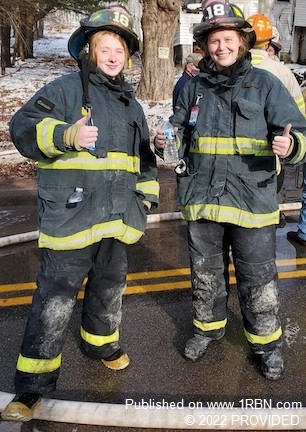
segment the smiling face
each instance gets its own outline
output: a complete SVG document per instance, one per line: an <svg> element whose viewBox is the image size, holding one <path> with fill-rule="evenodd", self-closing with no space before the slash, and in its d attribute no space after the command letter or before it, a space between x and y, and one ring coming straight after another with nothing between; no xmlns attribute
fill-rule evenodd
<svg viewBox="0 0 306 432"><path fill-rule="evenodd" d="M240 35L237 31L233 30L222 29L211 32L208 36L207 43L208 52L212 59L216 64L217 69L220 70L232 65L236 62L240 54L242 45L242 40Z"/></svg>
<svg viewBox="0 0 306 432"><path fill-rule="evenodd" d="M125 42L122 37L114 33L107 31L103 31L94 34L91 40L90 45L91 59L99 68L103 72L110 77L115 78L124 68L126 64L128 54L128 50Z"/></svg>

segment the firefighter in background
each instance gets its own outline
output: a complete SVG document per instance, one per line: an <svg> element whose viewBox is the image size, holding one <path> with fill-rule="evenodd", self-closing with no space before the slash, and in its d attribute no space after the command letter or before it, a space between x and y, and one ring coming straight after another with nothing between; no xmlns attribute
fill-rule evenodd
<svg viewBox="0 0 306 432"><path fill-rule="evenodd" d="M188 222L188 236L194 316L193 323L193 336L187 341L184 351L185 358L196 361L204 355L210 343L224 337L227 321L227 305L229 289L229 265L231 254L234 264L245 335L252 353L257 357L262 374L273 381L280 378L285 368L282 353L282 330L279 315L278 279L275 261L276 245L276 225L279 219L279 210L276 189L276 154L290 165L304 163L306 147L306 120L283 84L273 75L252 66L249 50L254 46L256 36L250 24L246 22L240 9L224 0L203 0L203 20L193 28L193 35L201 49L208 54L199 64L200 71L181 92L171 122L177 129L180 156L187 167L182 171L182 162L177 166L178 193L179 205L184 217ZM162 133L158 129L154 142L156 148L161 152L165 145Z"/></svg>
<svg viewBox="0 0 306 432"><path fill-rule="evenodd" d="M267 51L269 44L274 37L272 24L269 18L263 14L255 14L246 19L254 29L256 36L256 42L254 46L251 50L252 59L252 63L255 67L266 70L278 77L288 90L295 101L301 112L305 115L305 105L301 89L297 80L291 70L281 62L276 62L271 59Z"/></svg>
<svg viewBox="0 0 306 432"><path fill-rule="evenodd" d="M16 396L1 413L4 420L31 421L42 394L54 391L59 375L63 348L71 315L84 279L88 278L85 287L80 334L82 351L87 356L100 360L108 369L121 370L129 366L129 357L119 346L119 328L121 320L122 295L126 286L127 264L126 244L136 243L145 231L148 207L157 205L159 188L156 180L157 172L155 156L150 148L149 132L143 110L135 98L132 87L124 80L123 71L131 54L138 50L139 42L131 17L125 8L117 5L97 12L82 21L80 26L71 36L68 43L70 54L80 63L81 71L64 76L43 87L15 114L10 123L10 130L13 142L23 155L38 161L38 196L39 246L41 250L41 266L31 309L16 367L15 384Z"/></svg>
<svg viewBox="0 0 306 432"><path fill-rule="evenodd" d="M282 45L272 39L268 44L266 50L270 59L277 61L280 61L280 52L282 49Z"/></svg>
<svg viewBox="0 0 306 432"><path fill-rule="evenodd" d="M292 71L282 63L270 57L268 51L269 45L275 36L276 33L269 18L263 14L255 14L246 19L252 26L256 35L256 42L254 47L251 51L252 57L252 62L253 66L269 71L274 75L281 80L292 96L303 115L305 115L305 104L302 92L298 82ZM283 166L278 159L278 172L277 191L280 192L285 178L285 171ZM280 212L280 221L278 225L282 229L286 224L285 214L281 213Z"/></svg>
<svg viewBox="0 0 306 432"><path fill-rule="evenodd" d="M271 59L276 61L280 61L280 53L282 49L282 45L279 42L280 37L279 32L275 26L272 26L272 38L268 44L266 50L268 54Z"/></svg>
<svg viewBox="0 0 306 432"><path fill-rule="evenodd" d="M181 91L191 78L199 73L198 63L202 58L204 56L199 53L191 53L186 57L185 62L185 64L182 76L180 77L174 87L173 92L173 109L174 109L176 102Z"/></svg>

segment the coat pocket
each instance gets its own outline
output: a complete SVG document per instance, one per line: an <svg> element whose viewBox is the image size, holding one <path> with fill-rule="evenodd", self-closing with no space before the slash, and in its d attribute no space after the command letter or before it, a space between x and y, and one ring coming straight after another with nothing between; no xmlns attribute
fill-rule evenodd
<svg viewBox="0 0 306 432"><path fill-rule="evenodd" d="M178 205L180 206L184 206L190 203L191 199L193 196L194 191L197 172L193 173L189 173L188 175L181 177L177 176L178 201Z"/></svg>
<svg viewBox="0 0 306 432"><path fill-rule="evenodd" d="M235 118L235 136L241 138L252 138L252 140L238 141L237 144L239 154L253 154L255 150L254 149L254 137L258 137L259 123L259 113L261 109L261 105L257 103L248 100L242 99L238 99L237 106Z"/></svg>

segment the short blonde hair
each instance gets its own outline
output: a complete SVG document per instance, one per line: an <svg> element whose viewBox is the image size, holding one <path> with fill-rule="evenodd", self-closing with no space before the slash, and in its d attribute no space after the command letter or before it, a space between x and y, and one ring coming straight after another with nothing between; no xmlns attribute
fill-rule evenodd
<svg viewBox="0 0 306 432"><path fill-rule="evenodd" d="M97 65L97 47L101 39L104 35L110 35L114 37L119 40L123 47L126 55L126 65L124 66L127 66L130 54L125 40L123 37L116 33L108 30L104 30L102 31L98 31L91 36L89 40L89 60L96 65Z"/></svg>

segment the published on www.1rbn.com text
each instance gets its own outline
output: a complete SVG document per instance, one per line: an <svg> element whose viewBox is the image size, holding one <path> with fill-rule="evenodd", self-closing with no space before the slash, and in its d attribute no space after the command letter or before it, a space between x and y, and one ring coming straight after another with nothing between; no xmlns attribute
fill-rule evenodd
<svg viewBox="0 0 306 432"><path fill-rule="evenodd" d="M252 428L257 427L263 428L260 430L282 427L297 429L303 419L305 409L300 401L289 402L283 401L273 401L272 399L248 398L239 400L238 403L230 402L204 401L185 401L184 399L174 402L163 399L143 399L136 401L131 398L127 398L125 404L126 409L143 410L175 410L177 413L181 411L182 426L190 426L202 428L212 427L218 429L226 427ZM176 414L176 420L180 419Z"/></svg>

